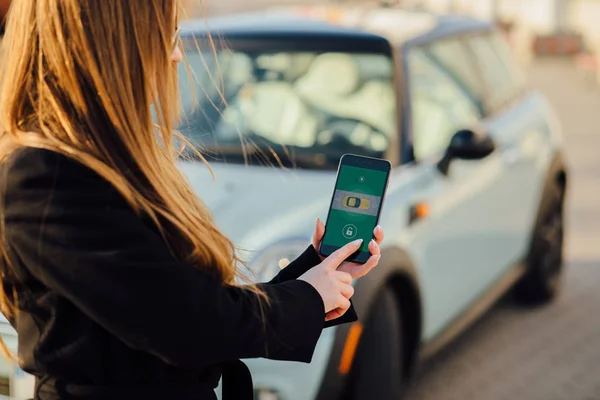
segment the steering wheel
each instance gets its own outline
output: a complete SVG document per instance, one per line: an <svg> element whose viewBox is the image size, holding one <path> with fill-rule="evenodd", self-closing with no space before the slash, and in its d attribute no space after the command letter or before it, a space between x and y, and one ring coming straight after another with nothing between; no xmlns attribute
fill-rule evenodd
<svg viewBox="0 0 600 400"><path fill-rule="evenodd" d="M370 143L373 139L373 134L382 139L386 145L390 138L379 128L367 122L357 119L343 117L345 118L336 118L325 123L325 127L318 132L316 136L316 143L320 146L330 146L334 144L343 148L354 149L358 147L370 152L378 152L384 150L385 146L381 149L376 148ZM361 141L361 132L358 131L362 126L364 130L364 137Z"/></svg>

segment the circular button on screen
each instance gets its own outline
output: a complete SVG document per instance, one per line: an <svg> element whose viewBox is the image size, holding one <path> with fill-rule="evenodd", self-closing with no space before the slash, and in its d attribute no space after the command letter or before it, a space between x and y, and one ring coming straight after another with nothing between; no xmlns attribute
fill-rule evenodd
<svg viewBox="0 0 600 400"><path fill-rule="evenodd" d="M344 226L342 230L342 232L343 236L347 239L353 239L357 234L357 229L355 225L349 224L345 226Z"/></svg>

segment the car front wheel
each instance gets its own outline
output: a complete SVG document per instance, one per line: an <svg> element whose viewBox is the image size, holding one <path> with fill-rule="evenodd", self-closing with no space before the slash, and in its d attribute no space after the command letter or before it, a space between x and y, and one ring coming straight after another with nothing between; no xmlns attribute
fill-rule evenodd
<svg viewBox="0 0 600 400"><path fill-rule="evenodd" d="M348 395L345 399L358 400L372 399L383 400L399 400L403 399L405 384L403 373L402 359L403 351L401 310L392 288L385 287L378 295L373 305L358 346L357 353L349 380Z"/></svg>

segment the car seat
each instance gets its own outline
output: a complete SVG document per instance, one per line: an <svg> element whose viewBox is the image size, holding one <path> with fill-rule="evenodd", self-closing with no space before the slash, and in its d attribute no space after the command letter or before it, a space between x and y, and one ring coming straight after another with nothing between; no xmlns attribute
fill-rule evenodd
<svg viewBox="0 0 600 400"><path fill-rule="evenodd" d="M351 119L361 121L376 128L387 135L391 135L396 129L396 97L392 82L392 62L387 60L380 60L371 55L352 55L337 53L324 53L315 58L305 75L297 80L295 84L295 89L306 102L318 110L342 119Z"/></svg>

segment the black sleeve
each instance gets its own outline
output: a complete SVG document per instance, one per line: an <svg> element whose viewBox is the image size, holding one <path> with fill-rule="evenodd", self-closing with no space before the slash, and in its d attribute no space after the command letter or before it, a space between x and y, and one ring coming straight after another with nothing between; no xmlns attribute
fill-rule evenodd
<svg viewBox="0 0 600 400"><path fill-rule="evenodd" d="M311 244L302 254L279 272L269 283L273 284L290 281L296 279L315 266L321 263L321 259L318 253L314 247ZM335 326L342 324L354 322L359 320L351 300L350 307L343 316L336 319L325 322L325 328Z"/></svg>
<svg viewBox="0 0 600 400"><path fill-rule="evenodd" d="M133 348L151 353L171 364L179 366L205 366L233 359L263 357L274 359L310 362L316 344L324 325L324 305L318 292L307 282L296 280L261 287L271 301L271 307L262 308L256 296L241 288L225 286L208 273L176 261L159 235L136 215L113 187L90 170L67 158L48 151L25 150L4 166L6 181L4 200L6 237L16 258L33 276L50 289L65 297L90 318ZM169 324L155 324L157 318L168 318Z"/></svg>

